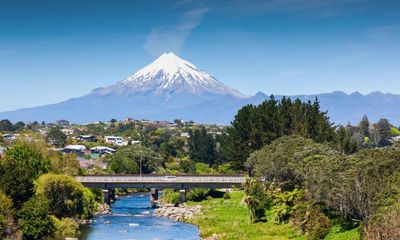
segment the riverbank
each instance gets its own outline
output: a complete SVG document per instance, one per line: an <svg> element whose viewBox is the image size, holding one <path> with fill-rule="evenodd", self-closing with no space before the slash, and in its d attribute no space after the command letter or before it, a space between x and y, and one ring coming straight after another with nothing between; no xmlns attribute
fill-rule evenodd
<svg viewBox="0 0 400 240"><path fill-rule="evenodd" d="M306 240L306 237L294 226L290 224L277 224L271 218L266 222L261 222L254 224L249 224L247 207L243 202L244 193L240 191L235 191L230 193L230 199L217 198L205 200L200 202L188 202L178 207L161 205L160 216L172 218L179 215L178 219L174 220L182 221L193 224L199 228L200 235L203 239L212 240L240 240L244 239L271 240ZM359 240L360 236L357 229L349 230L343 230L338 226L334 226L326 238L330 240ZM198 209L198 212L194 212L193 209ZM174 213L182 213L182 217L181 215Z"/></svg>
<svg viewBox="0 0 400 240"><path fill-rule="evenodd" d="M182 204L178 206L176 206L173 204L160 204L159 208L156 208L153 213L155 217L164 217L172 219L177 221L186 222L192 220L196 216L201 213L201 206L199 205L190 206L186 204Z"/></svg>

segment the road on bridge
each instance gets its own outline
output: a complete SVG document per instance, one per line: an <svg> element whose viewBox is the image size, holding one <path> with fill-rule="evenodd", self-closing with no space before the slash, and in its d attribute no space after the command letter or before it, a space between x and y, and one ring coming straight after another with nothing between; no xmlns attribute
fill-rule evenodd
<svg viewBox="0 0 400 240"><path fill-rule="evenodd" d="M93 175L82 176L76 177L76 180L80 182L85 186L91 188L101 188L105 189L114 188L175 188L179 189L200 188L220 188L241 187L241 184L246 180L246 176L242 175L178 175L176 176L166 175Z"/></svg>

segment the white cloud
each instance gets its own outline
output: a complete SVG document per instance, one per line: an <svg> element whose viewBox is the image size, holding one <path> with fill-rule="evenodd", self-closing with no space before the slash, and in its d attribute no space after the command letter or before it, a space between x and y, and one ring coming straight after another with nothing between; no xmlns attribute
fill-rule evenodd
<svg viewBox="0 0 400 240"><path fill-rule="evenodd" d="M209 10L205 8L200 8L198 9L188 11L183 14L181 22L177 24L173 25L166 25L153 28L147 37L146 41L144 45L144 49L151 54L157 56L164 52L179 52L192 30L199 26L203 17Z"/></svg>

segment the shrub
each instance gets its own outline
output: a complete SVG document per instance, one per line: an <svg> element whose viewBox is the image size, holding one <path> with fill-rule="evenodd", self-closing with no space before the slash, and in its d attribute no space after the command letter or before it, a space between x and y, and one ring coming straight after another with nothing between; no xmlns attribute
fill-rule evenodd
<svg viewBox="0 0 400 240"><path fill-rule="evenodd" d="M229 193L227 192L225 192L223 196L223 199L227 200L232 198L231 197Z"/></svg>
<svg viewBox="0 0 400 240"><path fill-rule="evenodd" d="M166 189L163 194L162 199L164 202L173 204L178 205L180 202L180 193L175 190L170 189Z"/></svg>
<svg viewBox="0 0 400 240"><path fill-rule="evenodd" d="M259 181L252 179L248 178L243 184L244 190L246 194L245 202L248 208L249 216L249 222L254 223L262 220L265 216L265 209L270 208L271 202L271 198L269 194L265 190L264 186Z"/></svg>
<svg viewBox="0 0 400 240"><path fill-rule="evenodd" d="M400 239L400 204L398 202L388 207L384 207L378 210L374 217L367 223L363 230L363 239L368 240L373 240Z"/></svg>
<svg viewBox="0 0 400 240"><path fill-rule="evenodd" d="M205 200L208 197L209 191L208 189L191 189L187 194L187 200L190 201L195 201L197 202Z"/></svg>
<svg viewBox="0 0 400 240"><path fill-rule="evenodd" d="M13 208L12 200L5 195L1 192L0 193L0 237L1 239L6 236L11 234L13 230L12 228L13 220L13 213L12 206Z"/></svg>
<svg viewBox="0 0 400 240"><path fill-rule="evenodd" d="M52 219L54 223L55 227L55 232L54 234L56 239L72 238L77 237L78 237L80 233L79 230L79 223L74 220L70 218L62 218L61 220L53 216Z"/></svg>
<svg viewBox="0 0 400 240"><path fill-rule="evenodd" d="M95 206L94 194L73 178L65 175L45 174L38 179L35 185L36 191L36 195L46 198L49 202L50 205L49 212L59 218L68 217L89 218L93 213Z"/></svg>
<svg viewBox="0 0 400 240"><path fill-rule="evenodd" d="M272 208L272 215L273 213L275 219L280 223L286 222L296 210L296 209L300 207L304 194L304 190L295 189L291 191L289 191L281 192L280 189L275 189L272 194L273 202L274 204Z"/></svg>
<svg viewBox="0 0 400 240"><path fill-rule="evenodd" d="M321 212L319 208L315 206L312 210L310 210L307 221L305 225L306 235L308 240L317 240L324 239L325 237L329 232L332 225L330 219Z"/></svg>
<svg viewBox="0 0 400 240"><path fill-rule="evenodd" d="M24 203L22 209L18 213L19 221L19 225L22 231L23 238L27 240L32 240L41 239L45 236L51 235L54 230L54 226L53 222L51 218L48 214L49 210L49 203L45 198L41 197L32 197L31 199Z"/></svg>
<svg viewBox="0 0 400 240"><path fill-rule="evenodd" d="M6 195L10 196L16 208L20 208L24 202L33 196L33 183L35 179L49 170L50 166L49 160L46 157L42 152L42 149L35 145L30 143L17 143L16 145L5 152L5 158L0 161L0 187Z"/></svg>

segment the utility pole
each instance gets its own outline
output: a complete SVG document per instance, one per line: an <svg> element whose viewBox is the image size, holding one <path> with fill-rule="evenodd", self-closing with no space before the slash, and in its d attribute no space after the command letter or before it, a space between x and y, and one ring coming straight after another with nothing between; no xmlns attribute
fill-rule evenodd
<svg viewBox="0 0 400 240"><path fill-rule="evenodd" d="M140 158L140 182L142 179L142 162L143 152L141 148L140 153L141 153Z"/></svg>

